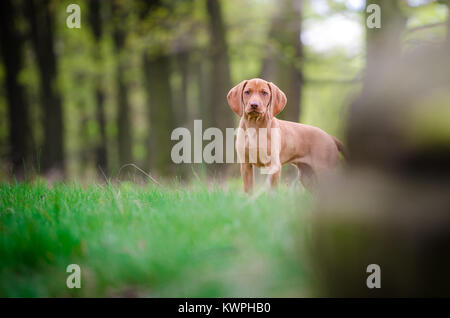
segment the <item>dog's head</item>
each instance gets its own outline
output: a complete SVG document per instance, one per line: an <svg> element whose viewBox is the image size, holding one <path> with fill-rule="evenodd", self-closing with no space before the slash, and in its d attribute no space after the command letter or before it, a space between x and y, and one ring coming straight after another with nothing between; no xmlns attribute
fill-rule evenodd
<svg viewBox="0 0 450 318"><path fill-rule="evenodd" d="M249 80L244 80L230 90L227 96L228 102L232 110L240 116L245 116L250 118L263 116L267 113L271 116L275 116L283 110L287 101L285 94L274 84L258 78L256 78Z"/></svg>

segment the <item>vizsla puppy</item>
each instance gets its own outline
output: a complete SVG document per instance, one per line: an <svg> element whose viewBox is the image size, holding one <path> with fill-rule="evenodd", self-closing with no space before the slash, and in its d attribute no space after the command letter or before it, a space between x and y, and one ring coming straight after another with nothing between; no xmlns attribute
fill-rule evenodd
<svg viewBox="0 0 450 318"><path fill-rule="evenodd" d="M227 96L229 105L233 111L241 117L236 142L236 148L241 166L241 173L244 183L244 191L248 192L253 188L254 182L253 166L264 168L264 173L268 174L268 181L272 187L279 183L282 165L288 163L295 165L299 170L299 177L304 187L311 191L319 179L337 165L339 151L344 153L344 146L339 140L316 127L278 119L274 117L283 110L287 101L285 94L275 84L256 78L249 80L244 80L230 90ZM252 156L252 150L256 157Z"/></svg>

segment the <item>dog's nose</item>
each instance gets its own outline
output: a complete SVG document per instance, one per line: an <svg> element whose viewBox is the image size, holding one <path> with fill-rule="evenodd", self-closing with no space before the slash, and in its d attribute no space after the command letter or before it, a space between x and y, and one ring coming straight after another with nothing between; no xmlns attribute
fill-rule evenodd
<svg viewBox="0 0 450 318"><path fill-rule="evenodd" d="M258 103L254 102L251 102L250 105L252 109L255 109L259 106Z"/></svg>

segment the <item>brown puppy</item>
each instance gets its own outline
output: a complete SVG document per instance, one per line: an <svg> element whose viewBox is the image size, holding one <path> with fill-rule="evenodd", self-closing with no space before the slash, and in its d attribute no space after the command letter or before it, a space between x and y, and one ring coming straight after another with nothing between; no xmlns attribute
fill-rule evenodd
<svg viewBox="0 0 450 318"><path fill-rule="evenodd" d="M287 101L285 94L275 84L256 78L243 81L231 89L227 96L228 102L233 111L241 117L236 143L236 148L241 166L241 173L244 183L244 191L248 192L253 188L254 182L253 166L264 168L263 173L268 174L268 181L272 187L279 183L282 165L288 163L295 165L298 169L301 182L308 190L312 190L320 177L338 164L338 151L344 152L343 144L339 140L316 127L278 119L274 117L283 110ZM256 154L256 158L252 154Z"/></svg>

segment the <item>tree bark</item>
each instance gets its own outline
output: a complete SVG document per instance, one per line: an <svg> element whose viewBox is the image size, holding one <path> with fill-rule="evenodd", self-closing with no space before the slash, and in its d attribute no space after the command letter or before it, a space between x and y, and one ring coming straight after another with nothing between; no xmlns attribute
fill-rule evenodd
<svg viewBox="0 0 450 318"><path fill-rule="evenodd" d="M180 77L181 77L181 84L179 92L175 95L177 96L176 105L173 106L177 108L176 109L177 125L185 127L188 123L189 116L188 101L188 97L187 90L188 92L189 70L189 61L190 55L188 51L183 51L176 54L176 62Z"/></svg>
<svg viewBox="0 0 450 318"><path fill-rule="evenodd" d="M33 147L29 115L29 107L25 95L25 90L19 79L19 74L23 67L23 52L24 40L23 36L17 28L15 18L19 14L18 9L10 0L1 1L0 8L0 40L2 44L1 49L5 72L5 86L9 117L9 138L10 148L9 155L12 165L13 172L18 179L24 178L24 166L31 160Z"/></svg>
<svg viewBox="0 0 450 318"><path fill-rule="evenodd" d="M207 78L208 82L207 85L209 89L208 93L209 97L207 106L211 121L211 126L218 128L222 131L224 138L226 134L226 128L233 128L236 126L235 119L235 115L229 108L226 97L232 86L230 72L228 50L225 25L222 15L221 4L219 0L207 0L207 9L209 21L209 34L210 42L209 61L210 73ZM229 165L223 164L209 164L207 167L209 174L220 177L228 173L229 169ZM227 155L225 147L223 150L223 158L224 162ZM204 129L210 125L204 122L203 125Z"/></svg>
<svg viewBox="0 0 450 318"><path fill-rule="evenodd" d="M120 11L122 9L117 6L118 2L113 2L113 15L115 19L113 37L117 57L116 70L117 98L118 105L117 116L118 138L118 147L119 163L121 166L125 164L132 163L133 158L132 155L132 143L130 121L130 108L128 98L128 88L125 81L124 75L126 68L124 56L124 47L126 34L122 24L123 22L123 17Z"/></svg>
<svg viewBox="0 0 450 318"><path fill-rule="evenodd" d="M52 15L52 8L48 0L31 0L26 2L28 19L30 23L31 36L34 50L36 55L39 72L40 82L40 86L41 104L43 108L44 120L44 145L42 155L42 167L44 172L49 173L56 177L63 177L65 172L64 150L63 143L64 138L63 119L63 111L60 94L58 90L57 77L57 60L54 49L54 33Z"/></svg>
<svg viewBox="0 0 450 318"><path fill-rule="evenodd" d="M234 127L233 114L230 110L227 103L226 97L229 90L232 86L230 76L228 49L224 22L222 17L221 6L219 0L207 0L207 9L209 17L210 31L210 45L211 75L210 79L211 85L211 97L209 102L209 106L212 112L213 125L222 130L225 134L225 128L230 127Z"/></svg>
<svg viewBox="0 0 450 318"><path fill-rule="evenodd" d="M399 57L400 57L402 50L402 46L401 37L405 29L407 20L403 15L397 1L383 0L374 0L365 4L377 4L381 10L381 28L366 28L366 63L364 84L364 88L373 84L371 82L371 78L378 78L372 74L380 71L380 68ZM366 25L367 18L370 14L365 10L365 17L364 24Z"/></svg>
<svg viewBox="0 0 450 318"><path fill-rule="evenodd" d="M444 1L447 6L447 13L448 11L447 22L446 39L446 45L449 50L450 48L450 0L444 0Z"/></svg>
<svg viewBox="0 0 450 318"><path fill-rule="evenodd" d="M406 20L401 11L397 1L381 0L367 1L367 4L377 4L381 10L381 28L367 28L367 18L375 12L366 12L363 23L366 28L366 64L364 75L362 91L349 106L345 137L347 146L350 152L350 160L354 163L380 162L384 158L390 157L391 147L397 142L396 137L398 131L394 124L395 120L386 123L384 114L395 108L397 104L393 103L393 97L402 92L402 85L398 85L397 89L387 88L386 79L397 78L393 70L399 71L399 66L402 62L402 36L406 26ZM375 143L379 142L379 134L371 134L367 132L378 130L383 131L391 140L383 147L379 153L384 155L378 157L372 155L371 151ZM394 111L390 117L394 118L398 112ZM375 101L378 105L372 107ZM400 99L397 103L403 103ZM396 91L396 95L391 95Z"/></svg>
<svg viewBox="0 0 450 318"><path fill-rule="evenodd" d="M303 48L300 40L302 15L302 0L282 0L280 3L280 10L274 17L269 34L269 40L270 46L267 50L268 54L264 59L260 77L268 81L273 82L286 94L288 101L286 108L282 111L278 117L282 119L298 122L299 120L301 108L301 93L303 81L302 67L301 65L303 57Z"/></svg>
<svg viewBox="0 0 450 318"><path fill-rule="evenodd" d="M164 176L171 175L173 166L171 156L171 133L175 126L175 117L173 107L170 83L170 58L166 55L161 55L154 57L150 57L144 54L144 63L147 97L147 103L149 107L150 123L150 130L149 134L150 142L150 148L148 161L152 168L156 169L157 174Z"/></svg>
<svg viewBox="0 0 450 318"><path fill-rule="evenodd" d="M104 97L102 71L100 66L102 62L101 49L101 41L103 35L101 13L101 0L89 0L89 19L96 44L95 45L95 52L94 52L96 63L99 68L95 80L96 115L97 122L99 126L100 139L95 149L96 159L96 167L102 169L98 172L107 174L107 153L106 122L104 108Z"/></svg>
<svg viewBox="0 0 450 318"><path fill-rule="evenodd" d="M208 106L211 99L211 93L210 82L208 81L210 73L208 63L203 62L207 59L202 52L196 52L192 60L191 72L194 82L197 83L196 88L197 106L195 110L194 119L199 119L201 118L205 127L213 126L212 109Z"/></svg>

